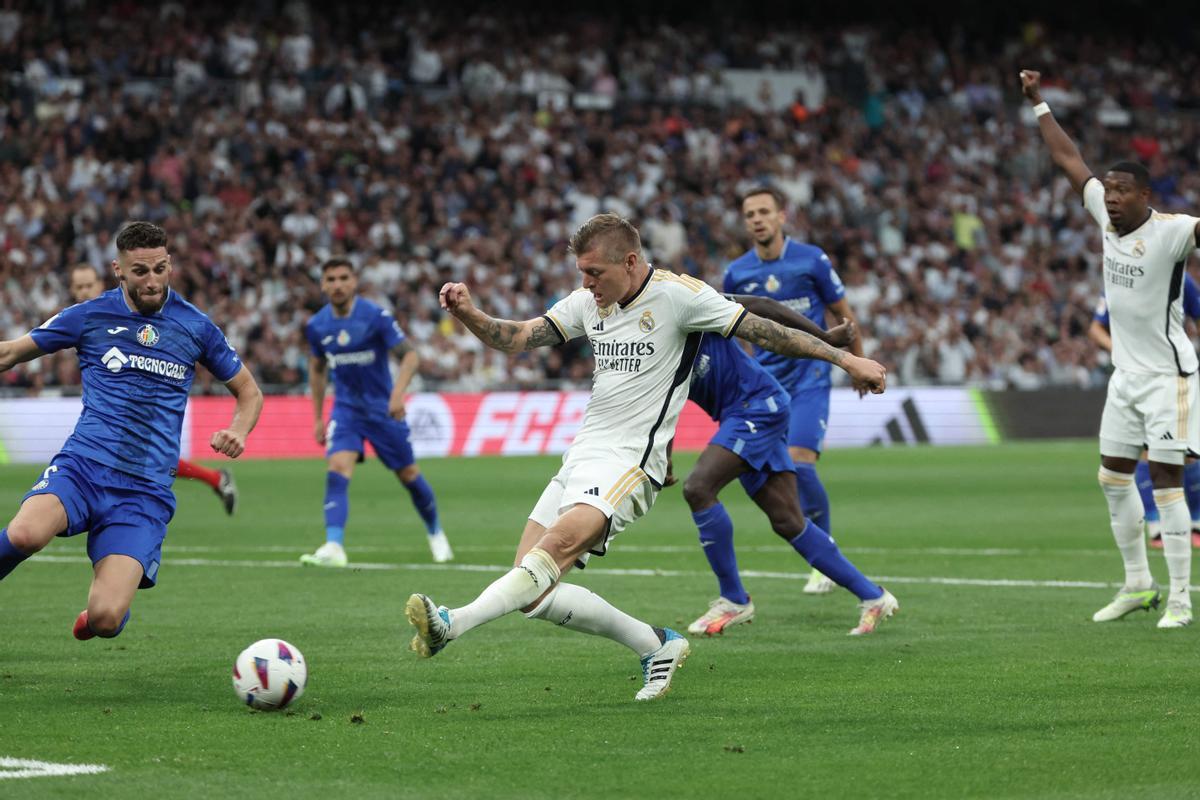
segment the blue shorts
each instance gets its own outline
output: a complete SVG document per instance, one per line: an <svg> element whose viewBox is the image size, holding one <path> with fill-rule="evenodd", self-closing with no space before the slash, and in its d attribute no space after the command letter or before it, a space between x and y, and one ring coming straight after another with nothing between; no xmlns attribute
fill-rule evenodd
<svg viewBox="0 0 1200 800"><path fill-rule="evenodd" d="M821 453L827 429L831 391L828 386L812 389L802 389L791 392L790 421L787 441L789 446L806 448Z"/></svg>
<svg viewBox="0 0 1200 800"><path fill-rule="evenodd" d="M326 430L327 449L326 458L338 451L355 451L362 457L364 449L364 440L369 441L378 454L382 463L391 470L402 469L416 463L410 441L410 429L406 422L394 419L386 413L369 415L346 409L339 409L336 404Z"/></svg>
<svg viewBox="0 0 1200 800"><path fill-rule="evenodd" d="M794 466L789 454L786 436L788 431L789 413L781 397L771 396L750 401L747 407L731 411L722 421L710 444L722 447L737 455L750 466L739 478L748 496L752 497L758 493L771 475L780 472L794 472Z"/></svg>
<svg viewBox="0 0 1200 800"><path fill-rule="evenodd" d="M29 497L46 494L54 495L63 503L69 524L58 536L71 536L88 531L87 552L93 565L108 555L120 554L134 558L142 565L144 574L138 588L151 588L156 584L161 558L161 547L175 509L175 497L169 488L82 457L60 453L56 455L39 480L22 499L22 503Z"/></svg>

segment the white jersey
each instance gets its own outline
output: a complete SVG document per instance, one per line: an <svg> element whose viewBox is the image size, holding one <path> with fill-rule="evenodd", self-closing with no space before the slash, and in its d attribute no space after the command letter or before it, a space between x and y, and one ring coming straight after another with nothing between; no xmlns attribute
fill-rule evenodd
<svg viewBox="0 0 1200 800"><path fill-rule="evenodd" d="M583 450L621 451L622 457L638 465L659 486L666 474L666 445L674 436L677 420L688 394L692 368L703 332L714 332L729 338L748 312L739 304L732 302L701 281L652 267L646 280L631 300L599 308L590 292L581 289L556 303L544 316L564 341L587 335L595 358L593 387L582 424L568 452Z"/></svg>
<svg viewBox="0 0 1200 800"><path fill-rule="evenodd" d="M1185 262L1196 245L1195 232L1198 218L1186 215L1151 212L1149 219L1138 228L1121 237L1111 225L1104 201L1105 192L1101 182L1092 176L1085 184L1083 190L1084 205L1102 229L1104 289L1110 317L1113 365L1120 369L1137 374L1188 375L1197 370L1197 356L1184 329L1183 291Z"/></svg>

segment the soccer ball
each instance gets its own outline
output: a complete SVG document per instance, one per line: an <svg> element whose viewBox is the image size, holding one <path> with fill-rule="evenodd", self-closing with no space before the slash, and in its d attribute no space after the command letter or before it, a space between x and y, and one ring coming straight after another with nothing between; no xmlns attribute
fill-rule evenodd
<svg viewBox="0 0 1200 800"><path fill-rule="evenodd" d="M259 640L242 651L235 661L232 674L233 687L240 701L256 709L265 710L283 709L303 694L307 679L307 667L304 657L296 647L280 639Z"/></svg>

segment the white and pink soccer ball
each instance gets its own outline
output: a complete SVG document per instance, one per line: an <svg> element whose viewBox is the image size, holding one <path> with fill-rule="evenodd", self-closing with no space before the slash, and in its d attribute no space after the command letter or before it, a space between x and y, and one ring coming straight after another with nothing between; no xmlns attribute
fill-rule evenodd
<svg viewBox="0 0 1200 800"><path fill-rule="evenodd" d="M232 679L234 690L240 701L253 708L263 710L277 710L285 708L303 694L307 679L307 667L303 655L296 647L280 639L264 639L251 644L237 657L233 669Z"/></svg>

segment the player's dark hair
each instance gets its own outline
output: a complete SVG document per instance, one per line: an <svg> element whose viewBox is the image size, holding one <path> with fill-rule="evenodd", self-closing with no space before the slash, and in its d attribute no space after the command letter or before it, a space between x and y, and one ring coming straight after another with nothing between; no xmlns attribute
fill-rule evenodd
<svg viewBox="0 0 1200 800"><path fill-rule="evenodd" d="M348 258L340 256L336 256L328 259L321 264L321 272L323 276L327 270L339 267L347 267L352 273L354 270L354 265Z"/></svg>
<svg viewBox="0 0 1200 800"><path fill-rule="evenodd" d="M137 249L167 247L167 235L162 228L152 223L144 221L132 221L123 226L116 237L116 247L119 252L127 252Z"/></svg>
<svg viewBox="0 0 1200 800"><path fill-rule="evenodd" d="M1145 189L1149 188L1150 182L1150 176L1146 167L1139 163L1131 161L1121 161L1111 166L1108 171L1111 172L1117 172L1129 174L1133 177L1135 184L1139 189Z"/></svg>
<svg viewBox="0 0 1200 800"><path fill-rule="evenodd" d="M642 255L640 235L636 227L626 219L614 213L602 213L592 217L581 226L570 239L569 248L577 257L582 256L598 246L603 247L602 254L606 261L613 263L622 262L630 251Z"/></svg>
<svg viewBox="0 0 1200 800"><path fill-rule="evenodd" d="M744 206L745 201L752 197L760 195L768 195L772 197L778 210L782 210L785 205L785 199L783 195L779 190L769 186L762 185L757 186L742 194L739 200L739 207Z"/></svg>

